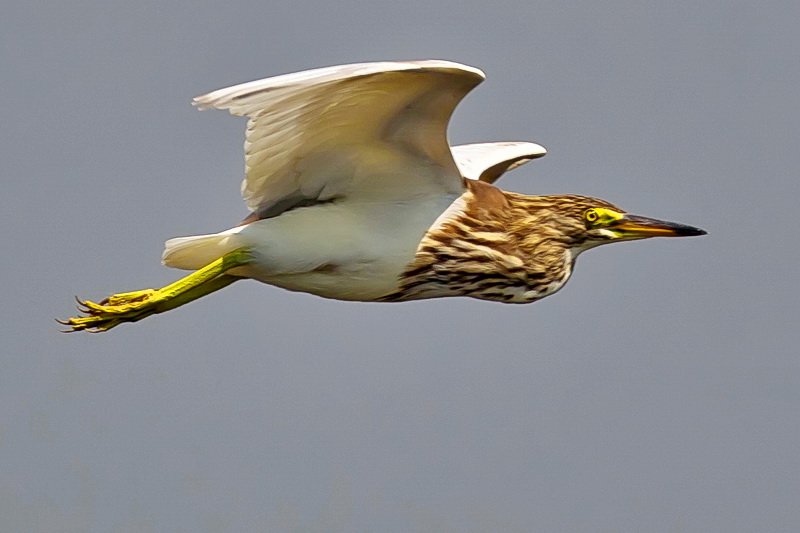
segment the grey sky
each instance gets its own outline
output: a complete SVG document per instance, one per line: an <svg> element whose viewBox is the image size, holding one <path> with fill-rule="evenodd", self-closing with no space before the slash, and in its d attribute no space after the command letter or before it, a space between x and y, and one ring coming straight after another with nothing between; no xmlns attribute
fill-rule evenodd
<svg viewBox="0 0 800 533"><path fill-rule="evenodd" d="M800 519L798 253L800 74L797 2L412 2L14 2L0 16L2 116L0 147L3 298L0 388L0 522L7 531L47 532L600 531L795 532ZM226 229L246 214L239 194L244 122L221 112L196 112L190 97L235 83L320 66L369 60L447 58L482 68L489 78L456 109L451 141L530 140L545 145L550 154L502 178L500 187L527 193L578 193L602 197L634 213L697 225L709 231L708 237L618 244L585 253L563 291L534 305L513 306L458 299L400 304L344 304L244 281L174 312L98 335L60 335L51 319L72 314L72 294L99 299L109 293L163 285L182 275L159 264L164 239Z"/></svg>

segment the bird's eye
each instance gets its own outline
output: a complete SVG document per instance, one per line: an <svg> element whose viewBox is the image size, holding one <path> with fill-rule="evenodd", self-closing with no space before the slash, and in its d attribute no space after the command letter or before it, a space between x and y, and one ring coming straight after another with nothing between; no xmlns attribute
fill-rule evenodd
<svg viewBox="0 0 800 533"><path fill-rule="evenodd" d="M587 222L592 223L596 222L599 218L599 214L593 209L589 209L584 212L584 217Z"/></svg>

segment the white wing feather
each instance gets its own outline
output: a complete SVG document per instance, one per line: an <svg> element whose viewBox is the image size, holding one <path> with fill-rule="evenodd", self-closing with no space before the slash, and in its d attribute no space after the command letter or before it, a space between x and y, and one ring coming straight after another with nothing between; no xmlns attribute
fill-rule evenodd
<svg viewBox="0 0 800 533"><path fill-rule="evenodd" d="M492 142L461 145L451 147L453 156L462 175L468 179L479 180L491 183L495 181L503 174L531 160L546 155L546 149L538 144L527 142Z"/></svg>
<svg viewBox="0 0 800 533"><path fill-rule="evenodd" d="M367 63L331 67L284 75L223 89L193 99L200 108L228 109L232 114L249 117L245 142L246 176L242 184L242 193L249 208L265 216L273 216L295 205L338 198L377 201L400 201L428 194L461 194L463 185L447 141L446 128L454 108L467 93L485 78L481 70L451 62L430 60L424 61Z"/></svg>

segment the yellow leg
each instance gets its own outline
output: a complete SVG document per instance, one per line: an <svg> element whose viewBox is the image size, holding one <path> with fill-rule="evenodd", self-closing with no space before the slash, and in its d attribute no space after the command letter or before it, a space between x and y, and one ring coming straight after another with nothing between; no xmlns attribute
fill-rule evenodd
<svg viewBox="0 0 800 533"><path fill-rule="evenodd" d="M175 308L225 287L240 278L225 273L230 269L245 265L253 259L245 248L229 253L199 270L161 289L151 289L115 294L98 303L78 300L79 305L78 309L87 316L78 317L59 322L70 327L69 332L85 330L91 332L99 332L106 331L124 322L135 322L153 314L164 312Z"/></svg>

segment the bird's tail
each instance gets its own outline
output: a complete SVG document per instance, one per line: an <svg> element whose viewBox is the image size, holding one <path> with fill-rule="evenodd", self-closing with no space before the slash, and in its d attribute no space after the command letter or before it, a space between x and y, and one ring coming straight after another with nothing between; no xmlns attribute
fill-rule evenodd
<svg viewBox="0 0 800 533"><path fill-rule="evenodd" d="M234 228L223 232L214 234L174 238L166 241L162 259L164 265L175 268L189 270L197 270L240 247L235 238L238 228Z"/></svg>

